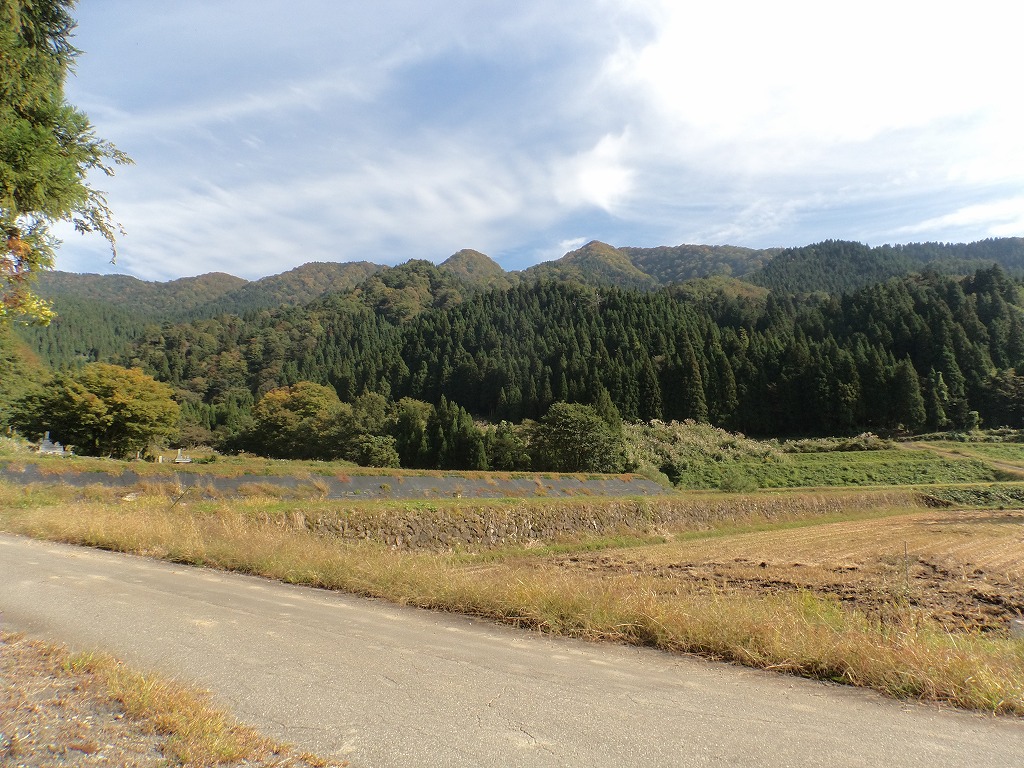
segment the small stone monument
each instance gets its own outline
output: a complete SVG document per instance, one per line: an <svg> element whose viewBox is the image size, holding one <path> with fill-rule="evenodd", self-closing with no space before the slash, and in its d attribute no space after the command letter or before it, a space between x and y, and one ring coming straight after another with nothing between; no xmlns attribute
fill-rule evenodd
<svg viewBox="0 0 1024 768"><path fill-rule="evenodd" d="M177 455L173 462L176 464L184 464L191 463L192 459L183 453L183 451L180 447L177 451Z"/></svg>
<svg viewBox="0 0 1024 768"><path fill-rule="evenodd" d="M71 451L65 448L61 443L51 441L49 431L46 431L38 446L38 453L45 455L53 455L64 456L71 455Z"/></svg>

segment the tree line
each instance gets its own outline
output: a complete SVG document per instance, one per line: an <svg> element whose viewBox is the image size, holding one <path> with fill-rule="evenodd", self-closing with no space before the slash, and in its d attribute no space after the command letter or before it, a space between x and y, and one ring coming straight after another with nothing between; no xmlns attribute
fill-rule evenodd
<svg viewBox="0 0 1024 768"><path fill-rule="evenodd" d="M648 292L545 281L467 295L453 293L451 279L426 262L408 262L361 289L326 297L305 307L289 307L145 328L116 361L164 383L177 405L179 442L293 458L345 458L361 464L431 468L570 469L574 455L587 455L585 467L630 468L620 441L622 421L692 420L758 436L786 437L973 428L978 425L1024 427L1024 337L1021 286L995 265L959 279L932 273L893 279L844 294L787 295L725 281L699 281ZM85 404L82 369L70 369L41 394L22 398L9 421L29 430L43 426L33 415L70 412L53 394ZM572 443L572 434L586 435L583 445ZM571 429L554 422L568 417Z"/></svg>
<svg viewBox="0 0 1024 768"><path fill-rule="evenodd" d="M481 293L456 302L419 301L417 308L407 307L400 289L388 301L400 310L395 318L344 293L309 305L151 328L120 362L141 367L174 387L188 423L198 432L226 439L243 429L255 406L270 390L307 381L331 388L345 404L371 392L394 404L407 398L438 406L442 398L465 409L471 417L493 423L541 418L554 402L594 404L607 397L625 420L693 420L761 436L837 435L877 430L967 429L977 425L1024 427L1019 371L1024 364L1020 285L994 266L960 279L932 273L891 280L842 295L749 294L721 288L697 294L680 286L648 292L543 282ZM424 262L410 265L412 271L436 269Z"/></svg>

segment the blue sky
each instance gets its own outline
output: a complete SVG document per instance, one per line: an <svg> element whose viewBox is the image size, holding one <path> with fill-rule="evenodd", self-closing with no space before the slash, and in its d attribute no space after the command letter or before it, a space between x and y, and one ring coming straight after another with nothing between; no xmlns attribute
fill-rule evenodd
<svg viewBox="0 0 1024 768"><path fill-rule="evenodd" d="M866 242L959 241L1024 234L1024 151L1018 33L1024 21L1024 6L1009 2L865 1L846 4L795 1L698 3L666 0L520 0L519 4L464 1L237 0L82 0L74 44L84 51L66 88L69 99L89 114L100 136L112 140L137 163L96 181L127 231L114 266L102 240L64 233L56 267L78 272L120 272L160 280L220 270L253 280L310 261L368 260L392 265L414 257L439 262L463 247L481 250L510 270L555 258L594 238L616 245L732 244L753 247L802 245L832 237Z"/></svg>

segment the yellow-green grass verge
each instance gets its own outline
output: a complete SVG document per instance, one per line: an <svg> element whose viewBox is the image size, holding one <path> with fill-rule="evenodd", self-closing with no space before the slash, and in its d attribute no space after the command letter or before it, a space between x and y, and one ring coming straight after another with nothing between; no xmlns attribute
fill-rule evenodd
<svg viewBox="0 0 1024 768"><path fill-rule="evenodd" d="M1010 464L1015 464L1024 470L1024 443L1004 443L964 442L933 440L921 441L921 445L927 448L939 451L945 454L951 454L984 460L995 460Z"/></svg>
<svg viewBox="0 0 1024 768"><path fill-rule="evenodd" d="M159 737L159 749L168 765L195 768L242 765L302 768L325 768L347 764L324 759L310 753L300 753L290 746L265 737L255 730L238 722L212 704L208 694L158 675L146 673L128 667L108 654L93 651L73 653L62 647L33 641L29 642L9 633L0 633L0 643L22 642L21 655L32 654L37 661L29 674L58 674L70 677L75 681L75 691L84 686L99 690L101 697L117 706L129 720L143 732ZM91 754L99 749L97 745L73 747Z"/></svg>
<svg viewBox="0 0 1024 768"><path fill-rule="evenodd" d="M1024 443L998 443L939 441L925 441L918 444L942 457L947 457L957 460L964 458L986 464L991 467L997 479L1012 480L1024 477Z"/></svg>
<svg viewBox="0 0 1024 768"><path fill-rule="evenodd" d="M203 766L228 764L246 760L265 760L273 756L281 758L290 750L261 735L253 729L234 722L222 711L217 709L199 692L162 678L127 668L108 655L91 652L72 655L67 662L68 670L76 674L89 674L97 676L107 688L109 695L123 707L126 715L142 723L154 732L167 737L164 752L168 759L184 766Z"/></svg>
<svg viewBox="0 0 1024 768"><path fill-rule="evenodd" d="M254 574L290 582L385 598L398 603L472 614L567 636L633 643L873 688L892 695L940 702L997 713L1024 715L1024 642L979 633L949 633L907 605L897 606L883 620L810 592L754 596L719 588L678 587L666 590L664 582L637 573L591 574L568 571L537 557L519 556L510 548L500 559L474 559L463 552L403 552L370 542L346 542L308 530L300 505L291 514L265 515L254 502L242 501L214 508L170 507L165 497L141 499L131 504L80 502L55 506L9 505L0 498L0 526L12 532ZM890 514L905 514L909 510L897 506Z"/></svg>

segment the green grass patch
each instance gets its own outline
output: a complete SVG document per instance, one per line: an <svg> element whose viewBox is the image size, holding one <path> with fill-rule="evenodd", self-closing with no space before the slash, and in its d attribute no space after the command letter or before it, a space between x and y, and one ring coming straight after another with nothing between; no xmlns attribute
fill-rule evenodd
<svg viewBox="0 0 1024 768"><path fill-rule="evenodd" d="M939 504L967 508L991 508L1000 509L1011 508L1015 509L1024 508L1024 483L998 483L1000 484L957 486L939 486L923 489L921 494Z"/></svg>
<svg viewBox="0 0 1024 768"><path fill-rule="evenodd" d="M1024 443L999 443L936 441L929 441L926 445L933 445L939 449L969 457L1007 462L1024 466Z"/></svg>
<svg viewBox="0 0 1024 768"><path fill-rule="evenodd" d="M996 473L982 461L975 459L948 459L926 450L917 451L893 449L861 452L786 454L757 461L743 460L735 465L761 488L864 486L889 486L984 482L997 481Z"/></svg>

